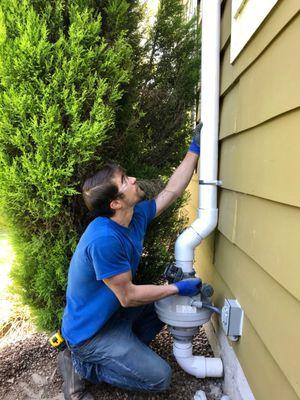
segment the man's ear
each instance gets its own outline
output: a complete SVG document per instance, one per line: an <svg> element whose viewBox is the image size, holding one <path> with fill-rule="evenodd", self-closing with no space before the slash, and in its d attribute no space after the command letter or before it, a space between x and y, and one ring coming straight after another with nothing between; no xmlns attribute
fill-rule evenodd
<svg viewBox="0 0 300 400"><path fill-rule="evenodd" d="M110 203L110 208L114 210L119 210L121 208L121 204L119 200L117 199L113 200Z"/></svg>

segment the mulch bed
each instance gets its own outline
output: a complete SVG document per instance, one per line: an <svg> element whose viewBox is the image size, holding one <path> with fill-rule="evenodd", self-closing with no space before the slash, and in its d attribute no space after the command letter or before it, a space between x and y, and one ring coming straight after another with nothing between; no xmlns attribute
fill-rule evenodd
<svg viewBox="0 0 300 400"><path fill-rule="evenodd" d="M57 351L49 346L45 334L35 333L29 338L0 348L0 399L11 400L63 400L62 389L62 380L56 368ZM208 400L219 400L222 396L222 379L209 378L205 379L198 379L184 372L177 364L172 352L172 339L166 327L151 344L152 349L167 361L172 368L173 372L171 387L168 392L160 394L151 394L127 391L104 384L90 385L89 390L94 396L96 400L116 400L120 399L141 400L192 400L196 391L201 390L205 391ZM202 328L194 339L194 354L214 357L204 331Z"/></svg>

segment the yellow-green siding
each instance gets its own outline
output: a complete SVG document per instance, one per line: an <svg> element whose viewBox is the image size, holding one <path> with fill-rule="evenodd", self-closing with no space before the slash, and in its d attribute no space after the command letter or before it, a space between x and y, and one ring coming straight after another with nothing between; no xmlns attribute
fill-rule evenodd
<svg viewBox="0 0 300 400"><path fill-rule="evenodd" d="M245 317L243 335L238 343L232 344L254 394L256 400L295 400L300 398L300 369L298 365L300 357L300 128L300 0L280 0L233 64L229 62L230 46L231 0L223 0L222 5L221 42L220 125L219 153L220 161L219 179L224 182L219 197L219 221L217 230L198 247L196 253L196 266L201 277L214 285L216 294L213 301L221 307L225 297L237 298L245 311ZM195 218L197 203L197 184L196 179L191 183L192 203L189 210Z"/></svg>

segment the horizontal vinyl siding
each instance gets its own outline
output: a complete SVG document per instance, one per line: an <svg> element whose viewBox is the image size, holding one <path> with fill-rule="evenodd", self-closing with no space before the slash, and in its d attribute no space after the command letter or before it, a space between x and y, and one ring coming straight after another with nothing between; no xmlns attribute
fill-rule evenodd
<svg viewBox="0 0 300 400"><path fill-rule="evenodd" d="M231 23L231 2L229 1L224 1L222 5L222 10L221 31L221 38L220 45L221 49L223 49L228 41L230 37Z"/></svg>
<svg viewBox="0 0 300 400"><path fill-rule="evenodd" d="M230 191L222 190L219 205L220 214L218 228L227 239L237 246L258 264L272 277L299 301L300 299L300 270L299 266L300 258L300 239L299 235L300 221L300 210L297 208Z"/></svg>
<svg viewBox="0 0 300 400"><path fill-rule="evenodd" d="M221 37L222 55L223 55L221 63L221 94L223 95L232 85L241 74L271 45L273 41L277 40L277 36L280 36L281 32L285 32L287 24L292 23L293 18L299 14L300 8L300 4L299 0L280 0L271 13L260 27L251 40L247 44L245 48L240 54L233 64L230 64L229 58L230 46L228 27L230 30L231 6L231 1L227 0L223 7L224 7L221 25L221 33L225 35L225 38ZM229 45L224 48L226 42Z"/></svg>
<svg viewBox="0 0 300 400"><path fill-rule="evenodd" d="M300 109L298 109L245 132L232 136L221 142L220 151L220 178L225 188L240 192L251 194L260 197L295 206L300 206L300 166L299 159L300 137ZM300 73L298 80L300 80Z"/></svg>
<svg viewBox="0 0 300 400"><path fill-rule="evenodd" d="M246 313L243 326L243 335L239 341L231 344L240 362L256 400L298 400L299 398L282 369L273 357L272 353L266 346L263 340L247 316L248 312L247 300L244 305L245 297L240 295L240 292L248 292L251 288L252 281L250 279L248 288L246 291L242 288L237 290L235 283L224 279L221 273L216 272L224 268L231 269L232 262L230 254L223 259L220 258L222 254L221 247L224 247L224 251L228 254L228 242L220 233L216 233L205 240L197 249L197 257L200 261L197 265L197 270L203 280L212 284L215 290L214 301L216 305L220 307L223 305L224 297L229 298L237 298L241 303ZM280 349L285 349L286 341L289 339L284 331ZM212 250L215 241L216 243L216 249L219 254L214 261L213 257ZM275 326L279 323L276 318L271 326ZM260 303L256 312L260 312L261 306ZM246 285L247 276L245 276L244 285ZM276 296L273 304L276 305ZM284 328L289 331L289 326Z"/></svg>
<svg viewBox="0 0 300 400"><path fill-rule="evenodd" d="M217 271L222 278L228 285L234 295L242 305L246 315L268 350L284 373L296 392L300 397L300 374L298 366L298 361L300 357L299 335L300 329L300 303L285 290L256 263L241 250L221 234L219 234L216 243L216 258L215 263ZM243 337L240 344L242 346Z"/></svg>
<svg viewBox="0 0 300 400"><path fill-rule="evenodd" d="M253 327L246 316L244 320L244 329L247 335L244 339L243 346L238 344L235 346L235 350L238 357L243 365L244 371L247 376L256 400L299 400L299 397L284 374L282 369L278 365ZM254 353L254 357L249 357L249 351ZM281 345L282 352L284 350L284 341Z"/></svg>
<svg viewBox="0 0 300 400"><path fill-rule="evenodd" d="M280 0L232 65L229 61L230 48L231 0L222 1L221 44L221 71L219 177L223 183L219 195L219 216L218 229L196 248L196 267L198 275L205 281L211 283L215 288L214 303L221 307L225 297L237 298L245 311L243 334L239 342L232 345L243 368L256 400L295 400L300 398L300 371L298 367L300 328L300 173L300 0Z"/></svg>
<svg viewBox="0 0 300 400"><path fill-rule="evenodd" d="M233 133L240 132L262 123L276 116L299 107L300 107L300 87L299 82L300 60L300 43L299 39L300 35L300 16L299 13L287 27L272 43L266 50L253 64L249 69L237 79L231 93L223 98L221 103L221 122L229 118L229 123L221 127L220 137L223 138ZM228 76L230 72L225 69L231 68L229 62L229 45L224 55L223 62L224 67L221 76ZM238 105L238 109L234 108L232 112L228 116L228 108L233 104Z"/></svg>

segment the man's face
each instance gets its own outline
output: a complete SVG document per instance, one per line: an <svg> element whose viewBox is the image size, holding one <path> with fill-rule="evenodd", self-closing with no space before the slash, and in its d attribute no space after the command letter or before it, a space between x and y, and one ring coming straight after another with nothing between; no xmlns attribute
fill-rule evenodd
<svg viewBox="0 0 300 400"><path fill-rule="evenodd" d="M117 172L114 178L114 180L118 187L119 191L119 193L123 193L123 197L119 200L124 203L125 207L126 206L132 207L133 206L145 197L145 194L143 190L138 186L136 178L134 177L127 176L124 172Z"/></svg>

